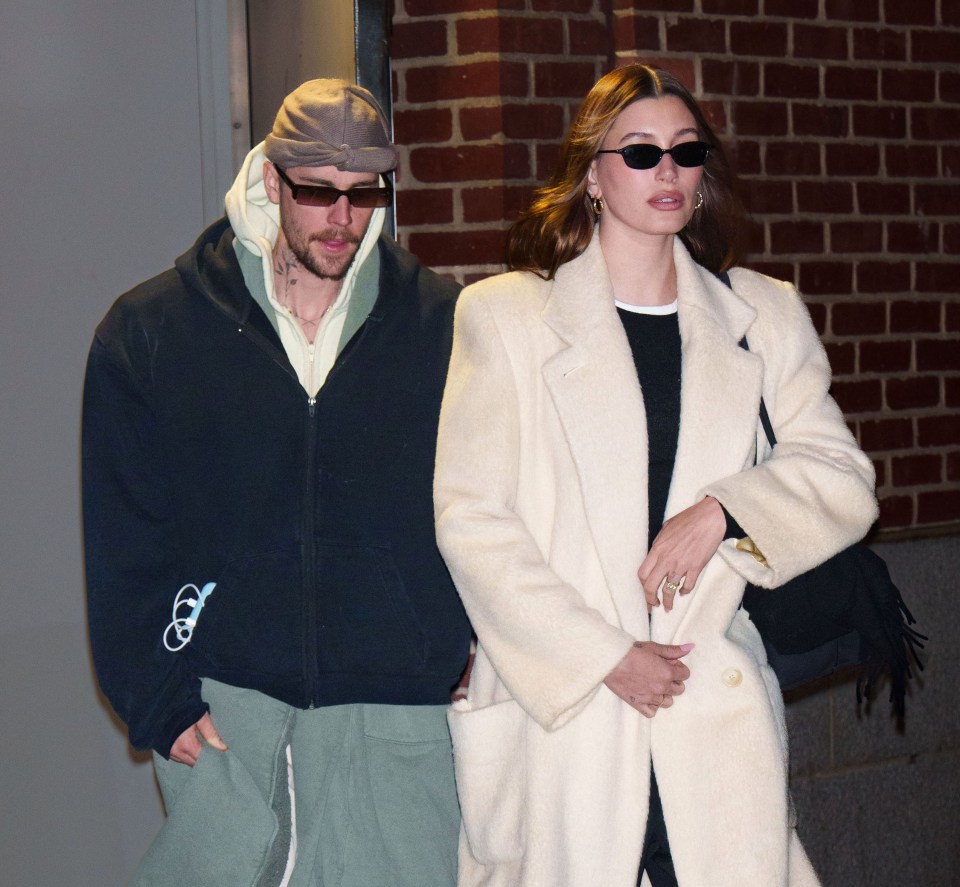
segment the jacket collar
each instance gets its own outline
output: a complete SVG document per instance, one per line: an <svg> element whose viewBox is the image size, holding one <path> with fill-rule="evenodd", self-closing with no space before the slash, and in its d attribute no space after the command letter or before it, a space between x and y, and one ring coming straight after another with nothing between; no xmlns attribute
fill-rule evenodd
<svg viewBox="0 0 960 887"><path fill-rule="evenodd" d="M276 330L248 290L234 247L235 233L226 218L221 218L203 231L193 246L176 260L175 267L187 287L200 294L225 315L230 322L247 331L283 365L292 371Z"/></svg>
<svg viewBox="0 0 960 887"><path fill-rule="evenodd" d="M238 260L234 244L235 232L225 217L205 229L191 248L176 260L175 268L188 287L204 296L234 323L248 330L282 355L281 362L288 363L276 329L248 289ZM398 291L405 291L415 281L417 269L416 262L385 235L381 234L377 243L379 266L378 291L369 319L382 322L399 302Z"/></svg>

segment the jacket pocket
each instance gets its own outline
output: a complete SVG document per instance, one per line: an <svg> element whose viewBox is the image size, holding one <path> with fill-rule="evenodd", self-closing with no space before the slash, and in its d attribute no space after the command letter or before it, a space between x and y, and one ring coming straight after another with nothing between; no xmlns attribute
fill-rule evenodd
<svg viewBox="0 0 960 887"><path fill-rule="evenodd" d="M236 557L226 563L216 579L217 583L199 616L192 646L214 666L216 674L259 674L297 676L301 673L302 620L300 552L294 547Z"/></svg>
<svg viewBox="0 0 960 887"><path fill-rule="evenodd" d="M515 861L523 855L525 845L526 749L527 715L512 699L472 711L468 700L453 706L447 716L454 747L455 772L465 834L472 854L478 863L485 865Z"/></svg>
<svg viewBox="0 0 960 887"><path fill-rule="evenodd" d="M317 616L321 660L329 670L363 674L421 674L427 658L426 636L408 594L407 589L389 548L357 544L321 543L318 553Z"/></svg>

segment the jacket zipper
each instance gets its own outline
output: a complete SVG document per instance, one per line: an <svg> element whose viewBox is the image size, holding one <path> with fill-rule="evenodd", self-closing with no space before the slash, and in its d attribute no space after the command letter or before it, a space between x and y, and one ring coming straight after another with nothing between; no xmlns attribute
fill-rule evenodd
<svg viewBox="0 0 960 887"><path fill-rule="evenodd" d="M317 550L315 526L315 513L317 494L316 463L315 455L317 435L316 408L316 396L308 396L307 407L305 442L305 488L303 498L303 512L301 517L302 537L302 586L304 622L302 643L303 671L305 686L305 700L307 707L313 708L316 704L319 676L317 636L320 616L317 605L316 577L317 573Z"/></svg>
<svg viewBox="0 0 960 887"><path fill-rule="evenodd" d="M303 672L306 689L306 707L313 710L317 705L320 678L318 656L318 634L323 614L319 611L317 588L317 566L316 513L318 486L316 474L317 416L317 396L307 396L306 469L304 502L302 518L303 538L302 548L304 633L303 640ZM331 380L338 375L356 344L367 335L368 323L364 325L334 362L318 395L322 393Z"/></svg>
<svg viewBox="0 0 960 887"><path fill-rule="evenodd" d="M305 487L301 518L302 537L301 548L302 585L301 589L304 620L302 643L302 672L305 685L304 703L306 708L315 708L317 704L319 680L318 647L317 637L319 626L319 617L316 586L317 572L317 551L315 514L317 497L316 465L317 415L317 397L308 395L305 438ZM282 362L267 343L260 340L259 335L252 335L244 324L237 329L257 348L267 353L276 365L302 390L302 386L293 369ZM328 374L324 386L339 372L351 353L368 334L369 318L350 341L335 361Z"/></svg>

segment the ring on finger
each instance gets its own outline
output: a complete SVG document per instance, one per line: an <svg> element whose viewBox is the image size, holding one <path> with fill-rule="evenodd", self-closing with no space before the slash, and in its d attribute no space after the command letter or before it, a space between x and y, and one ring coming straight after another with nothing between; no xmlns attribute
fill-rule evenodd
<svg viewBox="0 0 960 887"><path fill-rule="evenodd" d="M685 582L685 574L675 581L666 578L665 585L666 588L675 593L680 591L683 587Z"/></svg>

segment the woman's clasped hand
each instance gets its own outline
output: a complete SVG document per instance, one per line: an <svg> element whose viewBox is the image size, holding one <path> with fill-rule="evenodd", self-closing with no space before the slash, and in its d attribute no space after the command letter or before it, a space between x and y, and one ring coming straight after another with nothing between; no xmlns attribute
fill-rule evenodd
<svg viewBox="0 0 960 887"><path fill-rule="evenodd" d="M695 647L692 643L677 646L637 641L604 682L609 689L646 717L652 718L660 708L669 708L673 703L673 697L684 693L684 682L690 677L690 669L680 660Z"/></svg>

